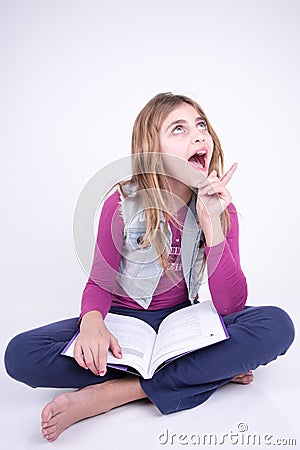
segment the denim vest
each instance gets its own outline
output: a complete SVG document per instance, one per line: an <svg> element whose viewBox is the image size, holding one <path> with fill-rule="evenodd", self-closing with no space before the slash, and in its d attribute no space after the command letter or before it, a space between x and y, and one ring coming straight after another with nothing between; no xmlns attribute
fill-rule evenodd
<svg viewBox="0 0 300 450"><path fill-rule="evenodd" d="M153 295L163 273L163 269L160 264L155 248L151 244L141 249L141 241L145 234L147 226L145 210L143 204L142 198L137 193L136 185L132 182L122 187L128 196L126 199L120 190L120 209L124 224L124 242L118 271L116 279L119 284L129 296L145 309L149 307ZM192 304L195 302L197 294L201 284L200 272L204 253L204 246L200 247L200 240L202 231L200 227L196 210L196 204L197 194L193 193L192 198L187 209L181 240L181 260L183 273L187 287L189 300ZM168 229L166 235L166 246L167 254L169 255L172 243L172 231L168 223ZM164 217L161 210L161 218L160 227L163 233Z"/></svg>

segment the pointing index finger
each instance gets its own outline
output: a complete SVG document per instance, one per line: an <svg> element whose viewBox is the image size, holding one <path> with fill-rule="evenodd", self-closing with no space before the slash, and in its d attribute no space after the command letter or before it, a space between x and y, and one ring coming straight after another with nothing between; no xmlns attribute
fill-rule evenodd
<svg viewBox="0 0 300 450"><path fill-rule="evenodd" d="M226 173L220 180L224 186L229 182L233 175L237 167L238 163L236 161Z"/></svg>

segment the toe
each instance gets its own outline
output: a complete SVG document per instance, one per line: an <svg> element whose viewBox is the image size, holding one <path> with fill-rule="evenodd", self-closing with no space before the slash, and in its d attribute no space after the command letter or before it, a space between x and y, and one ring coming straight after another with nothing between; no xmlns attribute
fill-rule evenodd
<svg viewBox="0 0 300 450"><path fill-rule="evenodd" d="M62 404L56 400L60 397L64 398L63 394L47 404L43 409L41 415L42 422L48 423L56 416L60 413L62 412L63 408Z"/></svg>
<svg viewBox="0 0 300 450"><path fill-rule="evenodd" d="M55 441L58 437L58 434L56 433L50 433L52 434L48 434L43 437L48 441L51 442Z"/></svg>
<svg viewBox="0 0 300 450"><path fill-rule="evenodd" d="M243 380L243 384L248 384L252 382L253 380L253 375L249 375L245 376Z"/></svg>
<svg viewBox="0 0 300 450"><path fill-rule="evenodd" d="M46 423L49 422L49 421L53 415L53 402L49 402L43 409L41 415L42 422Z"/></svg>
<svg viewBox="0 0 300 450"><path fill-rule="evenodd" d="M42 434L45 439L49 440L53 440L53 438L57 438L59 434L58 430L57 425L55 425L42 429Z"/></svg>
<svg viewBox="0 0 300 450"><path fill-rule="evenodd" d="M247 372L249 373L245 373L235 376L231 381L242 384L248 384L252 382L254 378L252 371Z"/></svg>

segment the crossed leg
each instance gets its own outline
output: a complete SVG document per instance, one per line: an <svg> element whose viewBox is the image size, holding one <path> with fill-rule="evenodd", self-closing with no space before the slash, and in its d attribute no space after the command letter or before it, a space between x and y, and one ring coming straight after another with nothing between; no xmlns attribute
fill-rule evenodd
<svg viewBox="0 0 300 450"><path fill-rule="evenodd" d="M118 379L113 379L101 384L91 385L74 392L61 394L56 397L43 408L41 416L42 434L48 441L52 442L67 428L73 424L83 419L101 414L121 405L147 397L140 385L138 377L134 376Z"/></svg>
<svg viewBox="0 0 300 450"><path fill-rule="evenodd" d="M147 396L142 389L138 377L132 376L126 378L111 380L101 384L91 385L74 392L61 394L43 408L41 416L42 434L45 439L52 443L67 428L73 424L83 419L104 413L114 408L130 402L145 398ZM230 381L243 384L248 384L253 381L253 375L251 370L248 374L241 374L235 377Z"/></svg>

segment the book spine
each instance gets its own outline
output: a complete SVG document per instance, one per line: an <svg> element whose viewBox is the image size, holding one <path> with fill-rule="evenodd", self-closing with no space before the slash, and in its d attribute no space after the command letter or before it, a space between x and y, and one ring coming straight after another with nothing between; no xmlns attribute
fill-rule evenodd
<svg viewBox="0 0 300 450"><path fill-rule="evenodd" d="M227 338L229 338L230 337L228 331L226 327L223 319L221 315L218 313L219 315L220 320L224 331Z"/></svg>
<svg viewBox="0 0 300 450"><path fill-rule="evenodd" d="M76 333L67 345L63 350L61 353L63 355L64 355L75 340L78 336L80 331L78 330Z"/></svg>

